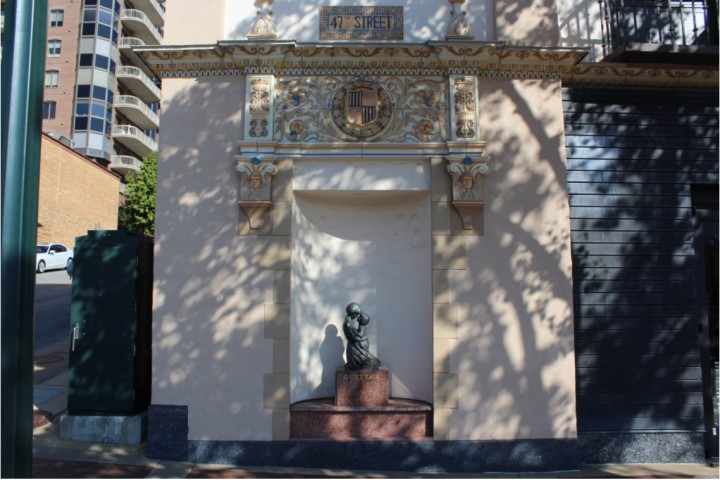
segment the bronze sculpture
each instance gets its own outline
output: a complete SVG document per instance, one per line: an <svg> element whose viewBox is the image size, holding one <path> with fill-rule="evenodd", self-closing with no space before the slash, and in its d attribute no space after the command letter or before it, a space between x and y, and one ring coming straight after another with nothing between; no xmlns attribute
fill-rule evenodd
<svg viewBox="0 0 720 480"><path fill-rule="evenodd" d="M370 320L369 314L363 312L359 304L354 301L346 306L346 314L343 329L344 334L348 342L346 350L346 361L345 368L353 370L378 370L381 364L380 360L369 352L369 343L367 335L367 326Z"/></svg>

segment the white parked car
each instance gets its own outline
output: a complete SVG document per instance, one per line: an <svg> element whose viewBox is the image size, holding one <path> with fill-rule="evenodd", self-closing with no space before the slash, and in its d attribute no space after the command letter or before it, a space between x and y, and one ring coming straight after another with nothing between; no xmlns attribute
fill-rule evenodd
<svg viewBox="0 0 720 480"><path fill-rule="evenodd" d="M36 272L41 273L51 269L65 269L72 264L73 258L73 250L59 244L38 244L36 251Z"/></svg>

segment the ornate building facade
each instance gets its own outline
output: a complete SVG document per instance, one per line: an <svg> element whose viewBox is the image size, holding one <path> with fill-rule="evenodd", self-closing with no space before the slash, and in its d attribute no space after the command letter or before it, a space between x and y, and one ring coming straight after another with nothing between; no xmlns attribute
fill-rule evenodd
<svg viewBox="0 0 720 480"><path fill-rule="evenodd" d="M253 12L233 0L211 0L200 12L193 1L176 0L166 18L165 46L134 49L164 82L156 218L152 404L149 411L149 456L207 462L396 469L436 468L451 471L558 470L588 462L637 461L701 461L712 439L703 387L712 379L712 349L686 337L697 321L695 290L692 200L717 182L717 165L708 159L717 149L717 67L696 60L717 57L717 47L693 48L659 62L597 61L608 56L602 4L568 6L497 1L401 2L289 2L258 0ZM368 340L390 374L390 397L426 404L431 412L423 436L343 431L336 416L308 434L296 425L306 403L334 397L336 369L343 366L342 323L347 302L358 301L373 318ZM664 241L644 235L649 220L662 233L671 209L687 231ZM697 107L641 109L671 91L694 100ZM638 145L624 137L688 138L702 132L702 139ZM663 277L682 256L684 276L665 284ZM661 302L676 288L687 295L675 298L673 318ZM648 257L641 276L627 276L640 257ZM637 389L638 379L648 375L651 396ZM678 168L688 175L682 179L668 176ZM662 193L669 183L682 194ZM656 130L657 114L669 121ZM681 27L697 18L680 16ZM641 198L653 206L635 206ZM647 253L627 252L645 246Z"/></svg>

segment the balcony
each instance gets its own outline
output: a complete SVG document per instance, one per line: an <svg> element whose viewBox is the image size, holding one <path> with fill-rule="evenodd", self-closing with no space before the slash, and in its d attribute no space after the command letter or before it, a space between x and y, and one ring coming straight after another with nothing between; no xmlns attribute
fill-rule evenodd
<svg viewBox="0 0 720 480"><path fill-rule="evenodd" d="M121 12L120 18L124 28L131 32L133 36L140 39L147 45L159 45L162 40L162 36L157 28L143 11L134 9L126 9Z"/></svg>
<svg viewBox="0 0 720 480"><path fill-rule="evenodd" d="M158 148L157 142L146 135L139 129L137 127L130 125L116 125L113 129L113 140L125 146L139 157L144 157L157 150Z"/></svg>
<svg viewBox="0 0 720 480"><path fill-rule="evenodd" d="M115 97L114 108L127 118L131 122L143 130L155 130L159 129L159 116L154 112L141 100L137 97L128 95L120 95Z"/></svg>
<svg viewBox="0 0 720 480"><path fill-rule="evenodd" d="M110 167L111 171L113 171L123 176L125 176L132 172L139 172L143 164L142 161L134 157L127 155L114 155L111 162Z"/></svg>
<svg viewBox="0 0 720 480"><path fill-rule="evenodd" d="M135 47L141 46L145 46L147 44L143 40L133 37L121 37L119 43L119 48L123 51L129 50Z"/></svg>
<svg viewBox="0 0 720 480"><path fill-rule="evenodd" d="M144 12L153 24L159 27L164 26L165 11L162 5L161 5L155 0L133 0L133 7Z"/></svg>
<svg viewBox="0 0 720 480"><path fill-rule="evenodd" d="M603 49L606 61L658 63L674 63L707 64L717 65L718 43L717 0L600 0L602 19Z"/></svg>
<svg viewBox="0 0 720 480"><path fill-rule="evenodd" d="M153 73L144 61L133 51L133 47L143 46L147 45L142 39L134 37L121 37L119 41L119 49L121 53L126 60L126 63L132 64L134 66L141 69L146 75L153 76Z"/></svg>
<svg viewBox="0 0 720 480"><path fill-rule="evenodd" d="M120 83L126 87L136 96L145 103L156 103L160 101L161 91L150 78L139 68L131 66L121 66L117 68L116 77Z"/></svg>

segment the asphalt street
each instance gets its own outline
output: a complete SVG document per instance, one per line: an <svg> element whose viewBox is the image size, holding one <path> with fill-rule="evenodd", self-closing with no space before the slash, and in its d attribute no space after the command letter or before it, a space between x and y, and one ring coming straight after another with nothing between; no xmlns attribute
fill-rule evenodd
<svg viewBox="0 0 720 480"><path fill-rule="evenodd" d="M36 275L35 300L35 321L34 350L36 351L64 340L69 340L70 322L71 280L65 270L55 270Z"/></svg>

